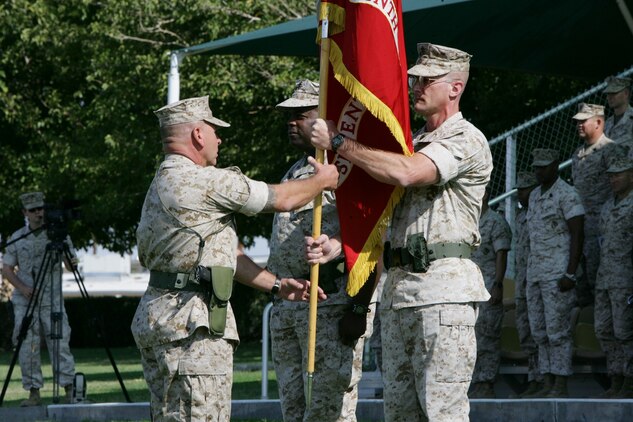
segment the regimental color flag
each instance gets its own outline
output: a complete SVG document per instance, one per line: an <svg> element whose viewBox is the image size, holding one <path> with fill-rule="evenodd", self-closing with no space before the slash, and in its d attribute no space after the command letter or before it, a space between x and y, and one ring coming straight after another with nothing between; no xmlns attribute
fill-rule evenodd
<svg viewBox="0 0 633 422"><path fill-rule="evenodd" d="M410 129L407 78L407 67L400 0L331 0L320 2L319 21L328 20L330 44L327 96L327 118L337 123L338 130L347 137L373 148L410 155L412 154L412 138ZM351 296L356 295L374 268L382 251L382 238L393 209L405 191L401 188L379 182L341 156L331 157L339 168L342 182L336 191L336 197L343 245L349 276L347 291ZM320 27L317 37L320 42L321 32Z"/></svg>

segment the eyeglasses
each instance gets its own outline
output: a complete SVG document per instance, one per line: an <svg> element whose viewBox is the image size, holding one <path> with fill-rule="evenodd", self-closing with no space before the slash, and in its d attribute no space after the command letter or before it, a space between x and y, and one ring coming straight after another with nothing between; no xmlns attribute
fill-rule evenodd
<svg viewBox="0 0 633 422"><path fill-rule="evenodd" d="M426 88L434 84L439 83L451 83L454 81L451 79L441 79L441 77L434 78L430 77L414 76L408 76L408 85L410 89L413 89L416 85L420 85L422 88Z"/></svg>
<svg viewBox="0 0 633 422"><path fill-rule="evenodd" d="M36 207L34 208L28 209L27 212L32 213L39 212L37 211L41 211L45 208L43 207Z"/></svg>

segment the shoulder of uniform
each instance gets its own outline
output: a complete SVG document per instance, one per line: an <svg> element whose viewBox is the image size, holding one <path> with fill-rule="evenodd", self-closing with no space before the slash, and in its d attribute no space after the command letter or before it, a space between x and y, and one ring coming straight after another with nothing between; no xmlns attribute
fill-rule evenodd
<svg viewBox="0 0 633 422"><path fill-rule="evenodd" d="M241 175L243 174L240 168L236 166L232 166L228 167L220 168L213 166L208 166L203 169L213 173L226 174L232 174Z"/></svg>
<svg viewBox="0 0 633 422"><path fill-rule="evenodd" d="M22 236L28 232L27 227L25 226L21 228L12 233L13 234L9 237L9 241L11 240L19 237Z"/></svg>

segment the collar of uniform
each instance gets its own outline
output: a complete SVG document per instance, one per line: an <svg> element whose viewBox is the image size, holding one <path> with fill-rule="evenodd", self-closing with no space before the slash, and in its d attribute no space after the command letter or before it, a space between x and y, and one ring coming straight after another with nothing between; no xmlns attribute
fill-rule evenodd
<svg viewBox="0 0 633 422"><path fill-rule="evenodd" d="M462 129L459 125L455 125L455 123L464 118L461 112L457 112L446 120L437 128L434 131L426 132L426 126L416 133L414 141L414 147L419 143L428 143L433 142L438 139L442 139L456 135L464 131ZM415 150L419 152L419 148Z"/></svg>
<svg viewBox="0 0 633 422"><path fill-rule="evenodd" d="M610 198L610 202L611 200L613 204L613 209L619 208L624 206L628 206L631 203L633 203L633 191L630 191L626 197L617 202L615 197Z"/></svg>
<svg viewBox="0 0 633 422"><path fill-rule="evenodd" d="M580 158L582 158L591 154L597 149L604 147L610 140L607 136L603 133L599 139L593 144L588 146L584 144L579 148L577 156Z"/></svg>
<svg viewBox="0 0 633 422"><path fill-rule="evenodd" d="M563 181L560 176L558 176L556 181L552 184L548 190L544 192L543 193L540 185L538 189L534 189L538 197L537 199L540 199L546 197L549 193L551 196L551 192L560 185Z"/></svg>
<svg viewBox="0 0 633 422"><path fill-rule="evenodd" d="M306 178L314 174L314 169L310 163L309 165L308 159L308 155L305 155L300 159L293 165L291 169L292 173L291 176L293 179Z"/></svg>
<svg viewBox="0 0 633 422"><path fill-rule="evenodd" d="M180 154L171 153L165 155L164 161L188 162L193 162L191 159L185 156Z"/></svg>

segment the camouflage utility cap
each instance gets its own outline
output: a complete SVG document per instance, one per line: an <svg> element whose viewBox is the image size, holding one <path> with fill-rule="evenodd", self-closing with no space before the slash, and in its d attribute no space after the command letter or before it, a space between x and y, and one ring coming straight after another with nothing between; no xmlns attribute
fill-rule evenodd
<svg viewBox="0 0 633 422"><path fill-rule="evenodd" d="M574 120L586 120L592 117L599 116L604 117L605 113L604 112L604 106L600 105L583 103L579 103L577 113L573 117Z"/></svg>
<svg viewBox="0 0 633 422"><path fill-rule="evenodd" d="M633 169L633 159L625 156L621 156L614 159L608 168L606 172L609 173L618 173Z"/></svg>
<svg viewBox="0 0 633 422"><path fill-rule="evenodd" d="M514 187L516 189L520 189L529 188L538 185L538 182L533 172L519 172L517 175L517 181Z"/></svg>
<svg viewBox="0 0 633 422"><path fill-rule="evenodd" d="M607 84L606 88L602 91L606 94L619 92L626 88L629 88L631 85L631 79L626 77L621 78L610 76L605 81Z"/></svg>
<svg viewBox="0 0 633 422"><path fill-rule="evenodd" d="M532 151L533 161L532 165L539 167L546 166L559 159L559 153L556 149L551 149L537 148Z"/></svg>
<svg viewBox="0 0 633 422"><path fill-rule="evenodd" d="M306 79L297 81L295 87L294 91L291 96L291 97L276 105L277 108L294 108L317 107L319 103L319 84Z"/></svg>
<svg viewBox="0 0 633 422"><path fill-rule="evenodd" d="M27 210L44 206L44 194L41 192L31 192L23 194L19 197L22 203L23 208Z"/></svg>
<svg viewBox="0 0 633 422"><path fill-rule="evenodd" d="M471 55L463 51L453 48L427 43L418 43L417 47L418 53L418 58L415 65L408 70L408 74L413 76L432 77L441 76L453 71L462 72L468 72Z"/></svg>
<svg viewBox="0 0 633 422"><path fill-rule="evenodd" d="M215 126L224 127L229 127L230 124L214 117L208 103L208 96L202 96L204 97L189 98L167 105L153 112L158 116L160 127L164 127L178 124L202 121L209 123Z"/></svg>

